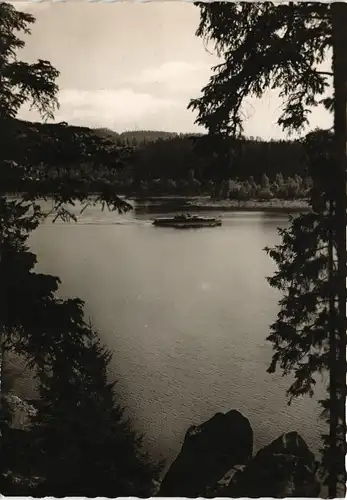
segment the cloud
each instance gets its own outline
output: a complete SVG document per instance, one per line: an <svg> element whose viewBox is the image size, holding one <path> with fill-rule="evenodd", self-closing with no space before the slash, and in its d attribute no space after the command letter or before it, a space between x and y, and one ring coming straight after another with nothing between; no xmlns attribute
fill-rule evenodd
<svg viewBox="0 0 347 500"><path fill-rule="evenodd" d="M132 121L141 119L146 115L170 108L176 104L174 100L168 98L164 99L157 98L147 93L137 93L130 89L125 89L113 90L109 89L95 90L83 90L65 89L60 92L59 98L62 110L70 108L75 115L82 114L97 119L99 116L107 119L111 118L115 120L119 119Z"/></svg>
<svg viewBox="0 0 347 500"><path fill-rule="evenodd" d="M193 132L204 131L199 127L192 124L197 114L187 110L188 96L169 94L163 97L127 88L119 89L82 90L74 89L62 89L59 94L60 108L55 114L55 122L65 121L72 125L78 125L92 127L106 127L119 132L126 130L142 129L163 130L175 132ZM280 101L275 91L270 95L266 95L261 99L249 98L245 104L245 129L246 135L259 136L266 138L280 138L284 136L276 122L280 112ZM320 108L313 110L309 128L320 127L324 128L331 122L331 118L325 110ZM23 107L18 117L30 121L40 121L39 115L33 111L29 111L28 107Z"/></svg>
<svg viewBox="0 0 347 500"><path fill-rule="evenodd" d="M60 109L55 114L56 121L65 121L71 124L92 126L93 127L103 127L105 126L119 130L123 130L127 128L131 128L162 114L169 114L174 110L181 107L180 103L171 98L159 98L147 93L139 92L124 88L124 89L81 90L75 89L62 89L59 94ZM20 112L21 118L32 120L39 119L39 117L34 115L26 107Z"/></svg>
<svg viewBox="0 0 347 500"><path fill-rule="evenodd" d="M21 11L33 13L34 14L39 11L45 10L49 8L51 4L51 2L47 0L46 1L36 0L32 1L26 0L15 0L17 1L10 2L16 9Z"/></svg>
<svg viewBox="0 0 347 500"><path fill-rule="evenodd" d="M211 69L209 65L201 63L193 63L182 61L169 61L157 67L147 68L139 74L135 81L137 85L160 85L165 87L169 93L198 91L206 84L211 73Z"/></svg>

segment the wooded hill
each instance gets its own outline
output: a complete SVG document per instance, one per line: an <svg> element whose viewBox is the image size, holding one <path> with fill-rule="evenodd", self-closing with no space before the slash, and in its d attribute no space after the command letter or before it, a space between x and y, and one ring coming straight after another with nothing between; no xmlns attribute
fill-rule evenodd
<svg viewBox="0 0 347 500"><path fill-rule="evenodd" d="M223 179L236 178L245 180L251 176L259 183L264 172L272 179L280 172L285 178L296 175L306 176L306 165L303 146L300 141L268 141L252 138L237 141L230 144L230 159L221 167L221 163L213 154L201 152L195 145L196 139L203 137L198 134L180 134L168 132L140 130L124 132L120 134L106 128L93 129L86 127L69 126L65 123L53 124L34 123L15 120L19 139L27 143L25 149L33 154L36 149L33 138L38 130L45 143L40 143L40 158L42 162L42 149L46 149L45 161L50 165L56 166L81 160L82 158L87 159L89 150L96 147L114 154L117 150L117 159L125 145L132 153L128 163L128 172L135 181L147 181L153 178L178 180L190 178L193 169L194 177L200 181L214 180L217 174ZM32 158L34 164L36 158Z"/></svg>
<svg viewBox="0 0 347 500"><path fill-rule="evenodd" d="M76 165L83 166L79 171L79 177L85 172L94 177L96 191L99 181L106 178L123 195L209 195L216 197L228 198L232 194L243 199L260 195L266 199L278 196L288 198L304 197L308 189L305 155L303 144L299 141L264 141L252 138L230 142L227 158L221 158L216 154L201 147L204 137L198 134L178 134L156 131L130 131L119 134L108 129L93 129L86 127L70 126L66 123L50 124L35 123L13 120L10 125L11 133L8 140L4 141L4 148L11 152L11 161L32 165L31 176L49 177L54 183L58 177L68 175L73 183L77 174ZM21 147L14 148L10 140L20 141ZM18 155L13 158L14 149ZM236 181L230 187L230 180ZM93 157L93 165L89 160Z"/></svg>

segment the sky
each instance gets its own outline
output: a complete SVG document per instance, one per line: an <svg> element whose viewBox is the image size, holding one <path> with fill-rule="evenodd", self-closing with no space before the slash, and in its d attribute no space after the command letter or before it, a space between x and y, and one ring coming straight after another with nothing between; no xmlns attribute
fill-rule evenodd
<svg viewBox="0 0 347 500"><path fill-rule="evenodd" d="M58 80L60 109L55 115L55 120L91 127L106 127L116 131L148 129L186 133L204 131L193 123L197 115L186 107L191 99L199 97L211 74L211 67L219 62L217 56L206 51L202 40L194 35L199 23L199 9L189 2L164 1L160 2L89 2L82 0L63 2L44 1L40 3L16 0L15 7L35 15L36 19L31 36L25 38L26 46L20 53L20 58L31 62L39 58L48 60L61 72ZM282 104L275 91L264 94L263 99L248 98L245 104L245 131L248 136L279 139L287 137L276 124ZM332 126L331 117L323 108L313 110L310 128ZM20 114L20 118L34 121L39 120L39 116L25 107Z"/></svg>

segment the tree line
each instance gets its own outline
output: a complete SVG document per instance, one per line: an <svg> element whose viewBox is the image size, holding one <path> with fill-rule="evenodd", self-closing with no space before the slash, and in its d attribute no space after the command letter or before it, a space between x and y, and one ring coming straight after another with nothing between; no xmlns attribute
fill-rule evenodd
<svg viewBox="0 0 347 500"><path fill-rule="evenodd" d="M123 134L112 133L106 129L91 129L87 127L70 126L65 123L51 124L30 123L12 119L11 126L13 130L12 137L21 141L23 148L17 149L13 160L19 163L25 161L32 166L32 177L43 179L51 183L54 191L57 179L68 178L71 186L85 177L92 178L95 190L106 181L114 186L119 194L127 195L148 196L174 195L179 196L210 196L216 199L234 199L239 201L253 199L267 200L272 198L289 199L301 199L307 197L311 182L308 174L306 158L302 141L263 141L255 138L230 142L228 159L226 163L215 159L212 154L198 148L196 141L205 138L200 135L193 136L165 133L146 131L127 132ZM89 160L98 151L98 164ZM5 147L14 150L13 145L8 141Z"/></svg>
<svg viewBox="0 0 347 500"><path fill-rule="evenodd" d="M223 180L237 177L244 181L251 176L259 183L264 172L272 178L281 172L284 177L292 177L296 175L305 176L307 169L302 141L267 141L252 137L247 139L231 140L226 139L223 144L229 151L227 161L223 162L218 157L218 169L215 168L215 153L198 147L199 141L203 142L204 134L177 134L153 132L153 137L146 131L136 131L122 134L112 138L118 146L133 148L133 157L131 163L131 176L135 182L145 181L149 182L153 179L161 179L177 181L189 179L193 170L194 176L199 182L203 183L209 180ZM111 138L110 133L97 131L101 136Z"/></svg>

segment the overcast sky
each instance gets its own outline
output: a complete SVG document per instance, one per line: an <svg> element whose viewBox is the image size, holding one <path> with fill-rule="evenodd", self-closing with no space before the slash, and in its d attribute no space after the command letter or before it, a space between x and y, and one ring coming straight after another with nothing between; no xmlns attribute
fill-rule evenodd
<svg viewBox="0 0 347 500"><path fill-rule="evenodd" d="M182 2L117 3L76 1L65 2L54 3L50 1L39 3L15 2L17 7L33 14L37 20L21 56L24 60L47 59L60 71L59 85L60 89L59 98L61 108L56 114L56 121L66 121L71 124L110 128L119 132L126 130L145 129L185 132L200 131L194 123L195 115L186 109L190 99L199 96L201 88L208 82L211 67L219 60L205 50L202 40L194 35L199 22L199 9L190 3ZM276 123L281 103L275 93L268 93L260 100L248 99L245 108L247 119L244 129L248 135L278 138L285 137ZM311 128L331 126L331 118L322 108L312 113ZM23 110L20 117L30 120L38 120L36 113Z"/></svg>

